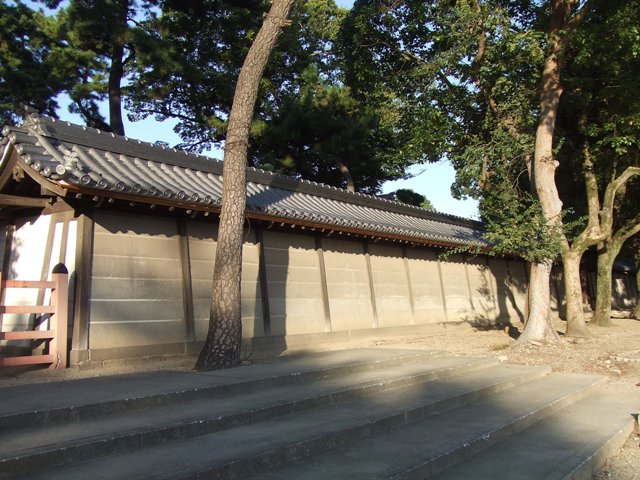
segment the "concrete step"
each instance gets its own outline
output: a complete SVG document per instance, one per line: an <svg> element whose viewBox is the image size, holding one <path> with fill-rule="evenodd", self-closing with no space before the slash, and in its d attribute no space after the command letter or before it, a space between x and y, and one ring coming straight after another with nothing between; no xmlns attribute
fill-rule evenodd
<svg viewBox="0 0 640 480"><path fill-rule="evenodd" d="M501 451L517 459L518 449L508 450L513 443L525 450L531 431L535 442L550 442L543 434L566 431L569 439L587 435L594 447L575 449L559 461L543 449L536 452L537 461L548 466L558 461L568 464L567 456L577 459L571 472L586 472L619 441L596 425L577 427L583 419L600 416L613 425L607 413L615 409L610 398L593 394L605 377L551 374L548 368L497 364L496 360L407 350L367 349L283 358L271 363L210 373L168 372L34 386L0 388L0 417L7 428L0 428L0 478L71 479L282 478L428 478L485 478L474 474L491 467L472 464L495 455L494 470L512 462ZM525 466L523 478L575 478L550 476ZM615 428L621 436L629 433L630 417ZM24 397L24 405L7 405L7 400L19 403L21 393L37 395L38 399ZM594 399L601 402L599 410L588 410ZM628 407L623 401L614 411Z"/></svg>
<svg viewBox="0 0 640 480"><path fill-rule="evenodd" d="M372 397L360 398L235 428L125 453L97 459L32 477L37 478L202 478L243 478L265 469L359 441L366 442L372 435L381 434L399 426L410 428L422 418L446 418L441 413L467 405L493 403L489 398L506 395L511 396L530 383L538 383L533 387L528 387L526 397L532 397L531 391L551 392L542 399L530 400L526 405L517 409L521 416L530 411L532 405L542 408L555 396L549 387L548 376L541 377L547 370L531 367L497 366L490 369L485 369L398 390L382 392ZM567 397L577 395L580 389L574 385ZM580 387L584 388L589 382L580 379ZM511 387L522 385L517 390Z"/></svg>
<svg viewBox="0 0 640 480"><path fill-rule="evenodd" d="M604 393L561 410L502 442L496 444L467 460L433 477L434 480L456 480L466 478L478 480L517 480L540 479L584 480L591 479L607 458L613 455L619 450L633 430L635 421L631 415L637 413L640 403L637 399L621 398L617 395ZM421 476L404 478L425 478Z"/></svg>
<svg viewBox="0 0 640 480"><path fill-rule="evenodd" d="M498 442L508 441L509 437L528 428L536 422L559 410L585 398L603 381L602 377L551 374L545 377L493 395L448 410L442 414L430 416L401 428L396 428L375 435L368 439L266 472L260 472L254 477L268 480L295 478L313 479L332 478L367 479L385 478L424 479L456 464ZM503 458L502 468L509 463ZM456 478L477 478L473 475ZM546 478L533 476L529 479Z"/></svg>
<svg viewBox="0 0 640 480"><path fill-rule="evenodd" d="M320 378L329 374L335 376L422 361L443 354L435 351L386 349L361 349L348 351L322 352L311 355L293 355L270 362L221 371L204 373L175 371L155 372L93 378L51 383L45 386L37 384L0 388L0 430L80 420L106 414L137 410L153 406L174 404L189 400L239 394L267 387L297 383L303 379L310 380Z"/></svg>
<svg viewBox="0 0 640 480"><path fill-rule="evenodd" d="M497 364L489 358L456 356L448 357L421 357L411 355L406 364L394 365L380 364L377 370L352 368L348 373L339 368L335 371L325 367L323 376L296 376L296 383L273 382L270 386L257 385L254 389L232 395L199 397L183 395L185 402L153 405L143 409L123 409L115 415L110 404L107 412L90 418L82 417L77 421L19 428L6 428L0 431L0 470L7 472L21 472L54 465L59 465L98 456L102 456L173 440L178 440L324 406L414 386L420 386L428 381L443 380L460 374L471 373ZM523 381L545 373L540 368L527 371L503 369L502 373L493 374L488 380L493 380L496 385ZM291 373L284 373L285 378L291 378Z"/></svg>

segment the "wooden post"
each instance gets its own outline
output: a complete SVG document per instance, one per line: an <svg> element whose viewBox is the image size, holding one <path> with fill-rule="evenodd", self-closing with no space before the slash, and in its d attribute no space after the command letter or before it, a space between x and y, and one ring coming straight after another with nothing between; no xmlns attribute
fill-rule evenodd
<svg viewBox="0 0 640 480"><path fill-rule="evenodd" d="M320 275L320 281L322 296L323 310L325 326L325 332L332 332L332 327L328 289L325 264L321 238L318 234L315 237L316 251L318 256Z"/></svg>
<svg viewBox="0 0 640 480"><path fill-rule="evenodd" d="M402 250L403 262L408 289L410 308L410 324L413 325L415 324L415 306L410 268L408 257L407 247L403 245Z"/></svg>
<svg viewBox="0 0 640 480"><path fill-rule="evenodd" d="M52 274L55 285L52 291L51 302L55 307L55 312L50 319L51 324L50 329L54 331L54 337L50 343L49 350L54 360L49 368L66 368L68 364L67 359L68 327L68 269L61 263L54 267Z"/></svg>
<svg viewBox="0 0 640 480"><path fill-rule="evenodd" d="M363 242L366 265L369 283L370 299L373 317L373 328L379 328L379 321L377 309L377 303L373 273L370 257L369 244L366 238Z"/></svg>

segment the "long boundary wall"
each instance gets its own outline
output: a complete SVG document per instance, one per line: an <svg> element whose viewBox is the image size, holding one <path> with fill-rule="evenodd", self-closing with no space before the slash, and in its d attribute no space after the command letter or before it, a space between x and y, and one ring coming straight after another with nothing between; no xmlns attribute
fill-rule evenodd
<svg viewBox="0 0 640 480"><path fill-rule="evenodd" d="M505 323L520 319L525 308L526 271L523 262L456 254L442 260L439 249L358 238L335 234L330 236L309 230L268 228L246 224L243 257L242 288L243 336L252 342L275 343L279 338L284 349L289 340L299 337L335 336L379 329L402 329L454 322L478 324ZM41 224L39 238L52 231L43 254L48 267L54 258L71 263L72 281L77 282L71 356L72 363L107 361L132 357L179 354L199 349L208 328L209 300L216 248L217 226L214 221L195 221L101 211L89 217L65 212L61 227L51 227L60 223L56 216L43 216L16 226L13 241L12 268L19 267L17 259L26 253L19 245L34 227ZM20 272L18 277L44 273L43 259L34 257L27 272Z"/></svg>

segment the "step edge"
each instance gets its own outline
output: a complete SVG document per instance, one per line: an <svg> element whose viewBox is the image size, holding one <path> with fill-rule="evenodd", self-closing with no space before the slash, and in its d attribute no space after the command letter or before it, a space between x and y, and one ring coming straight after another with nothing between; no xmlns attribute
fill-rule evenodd
<svg viewBox="0 0 640 480"><path fill-rule="evenodd" d="M416 362L423 358L432 358L442 356L442 352L429 350L420 351L413 350L382 360L355 362L340 366L314 369L303 372L293 371L289 373L247 380L242 380L234 383L204 387L195 387L191 389L174 390L156 394L116 399L103 402L69 405L54 408L0 415L0 429L8 429L30 427L58 422L75 421L84 416L92 416L96 414L95 409L108 409L104 414L109 414L117 410L120 405L131 411L158 405L168 405L197 398L214 397L220 395L230 395L248 390L253 387L275 386L281 384L285 384L305 378L311 379L332 374L340 376L359 371L371 370L404 362Z"/></svg>
<svg viewBox="0 0 640 480"><path fill-rule="evenodd" d="M97 459L119 454L133 448L150 447L186 438L181 433L177 433L174 438L149 443L149 437L162 435L161 430L155 429L146 436L146 432L131 432L121 437L123 443L113 450L103 454L104 450L99 450L88 457L89 450L105 447L104 437L95 438L90 444L66 445L52 449L45 449L20 458L11 458L0 462L3 472L11 469L12 475L36 470L41 467L54 465L62 467L71 465L80 459L85 460ZM551 371L547 367L534 367L518 373L513 377L503 378L455 396L443 398L427 404L386 415L349 427L349 430L360 429L371 429L375 434L432 414L436 414L463 404L545 376ZM482 361L467 363L428 372L423 381L416 382L415 385L454 377L463 373L469 373L485 368ZM186 427L205 428L205 430L193 436L211 434L224 429L216 428L206 431L206 426L197 421L189 423ZM286 408L280 415L260 418L256 421L275 419L286 414L301 411L294 406L293 409ZM362 398L394 389L375 390L366 395L358 395L347 400ZM238 423L230 417L230 428L253 424L258 422ZM338 429L323 436L338 436L344 434L344 429ZM261 411L249 410L249 415L261 416ZM315 402L315 396L300 400ZM320 406L328 406L332 404L332 400ZM335 392L325 396L330 397L335 396ZM287 449L289 444L278 448ZM57 462L58 458L67 460ZM243 458L238 458L233 461L239 461ZM185 427L182 423L178 428ZM280 404L273 408L280 408ZM374 385L371 382L365 385Z"/></svg>
<svg viewBox="0 0 640 480"><path fill-rule="evenodd" d="M469 459L491 446L496 444L561 410L595 393L606 381L606 377L592 376L591 383L575 387L569 392L549 403L533 411L516 418L512 421L474 438L460 446L420 464L411 469L392 477L392 480L411 480L424 479L442 472L458 463Z"/></svg>

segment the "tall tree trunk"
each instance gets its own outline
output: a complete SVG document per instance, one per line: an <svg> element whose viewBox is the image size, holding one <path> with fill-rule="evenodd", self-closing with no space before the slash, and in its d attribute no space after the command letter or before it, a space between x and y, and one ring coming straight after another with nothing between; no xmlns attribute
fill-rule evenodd
<svg viewBox="0 0 640 480"><path fill-rule="evenodd" d="M561 232L562 226L562 220L561 215L562 207L555 181L555 171L558 165L553 156L553 141L559 101L563 91L560 81L561 59L567 40L567 32L570 22L569 15L571 7L575 2L574 0L551 0L551 18L548 38L549 42L541 77L540 98L540 115L536 132L534 156L530 170L532 175L532 181L534 192L540 202L547 225ZM567 317L567 335L586 335L586 327L583 314L576 317ZM530 316L529 323L534 322L538 331L545 322L550 313L544 313L540 310L538 314L540 318ZM567 240L563 237L564 251L570 249ZM545 288L550 289L548 279Z"/></svg>
<svg viewBox="0 0 640 480"><path fill-rule="evenodd" d="M122 91L121 84L124 73L124 62L125 40L124 36L128 27L127 25L129 1L122 1L117 4L120 27L114 34L112 41L111 60L111 65L109 71L108 88L109 122L111 132L120 135L125 135L124 124L122 114Z"/></svg>
<svg viewBox="0 0 640 480"><path fill-rule="evenodd" d="M111 131L118 135L125 135L124 124L122 114L122 96L121 81L124 71L123 65L124 45L118 44L113 46L110 72L109 70L108 91L109 115L109 123Z"/></svg>
<svg viewBox="0 0 640 480"><path fill-rule="evenodd" d="M538 263L532 263L530 267L528 295L528 314L524 329L517 341L522 344L532 340L559 341L559 336L555 329L551 319L550 298L550 284L552 263L550 260Z"/></svg>
<svg viewBox="0 0 640 480"><path fill-rule="evenodd" d="M294 0L273 0L272 5L246 57L238 79L230 115L225 145L223 172L223 195L214 273L208 335L195 366L197 370L212 370L239 365L242 334L241 315L241 285L244 212L246 203L246 170L249 133L260 81L269 57L284 27L290 23L287 19Z"/></svg>

